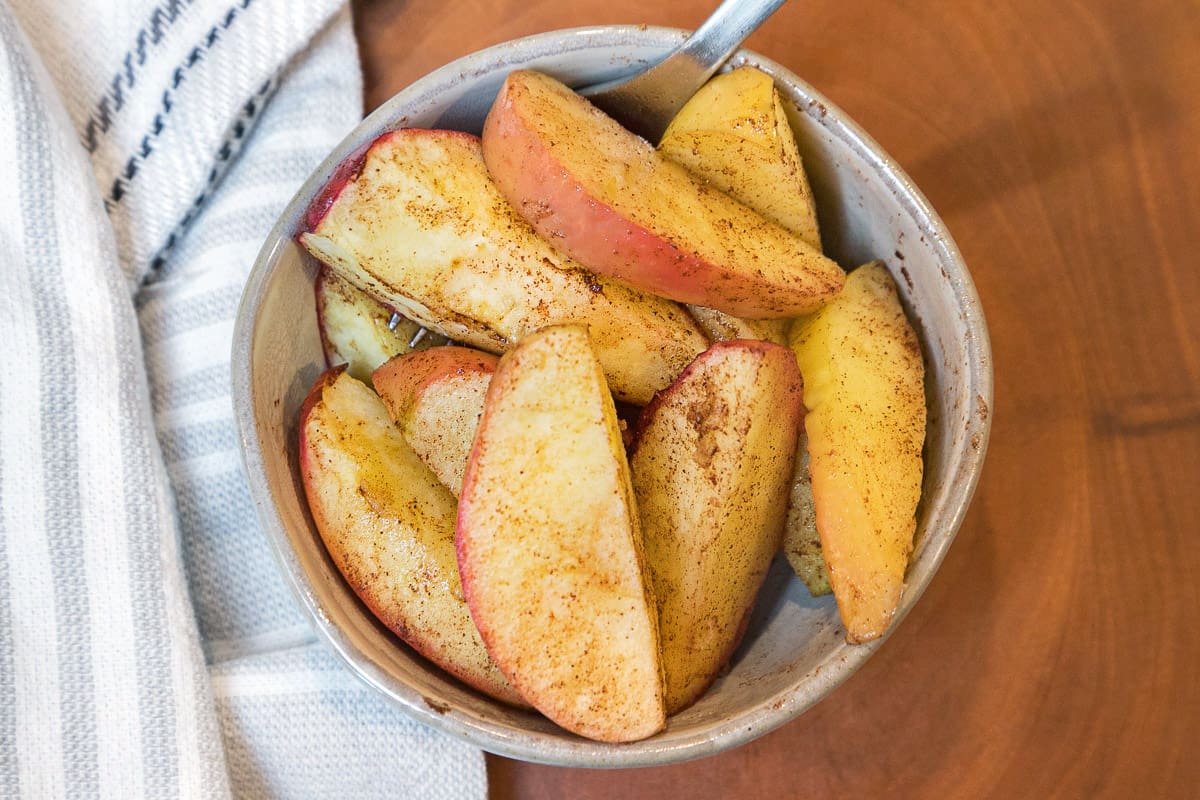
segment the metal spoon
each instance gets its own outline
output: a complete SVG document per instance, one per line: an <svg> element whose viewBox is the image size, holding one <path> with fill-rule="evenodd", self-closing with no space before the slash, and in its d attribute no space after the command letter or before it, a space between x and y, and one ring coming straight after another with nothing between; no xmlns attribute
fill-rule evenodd
<svg viewBox="0 0 1200 800"><path fill-rule="evenodd" d="M627 128L656 144L677 112L738 48L744 40L787 0L725 0L708 19L684 42L661 61L636 76L575 89Z"/></svg>

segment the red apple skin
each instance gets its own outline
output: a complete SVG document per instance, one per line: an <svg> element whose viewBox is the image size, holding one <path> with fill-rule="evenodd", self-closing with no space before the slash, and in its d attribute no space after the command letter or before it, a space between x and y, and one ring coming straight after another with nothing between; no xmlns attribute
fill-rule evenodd
<svg viewBox="0 0 1200 800"><path fill-rule="evenodd" d="M840 289L845 274L829 261L827 271L802 288L788 275L765 275L761 268L734 267L727 263L715 263L694 251L687 241L676 241L635 221L597 197L554 152L555 143L538 134L537 121L530 118L523 95L530 93L517 72L509 76L486 119L482 139L484 158L493 179L506 198L539 233L566 254L600 274L612 276L660 296L749 318L789 318L816 310ZM639 140L647 152L632 152L630 159L661 158L648 143ZM670 162L662 169L687 174L683 168ZM720 195L715 189L700 187L705 194ZM759 218L758 224L776 227L775 223Z"/></svg>

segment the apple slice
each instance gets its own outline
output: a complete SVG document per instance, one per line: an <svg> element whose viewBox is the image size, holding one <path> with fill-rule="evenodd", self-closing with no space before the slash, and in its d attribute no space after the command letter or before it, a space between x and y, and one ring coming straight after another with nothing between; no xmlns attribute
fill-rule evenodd
<svg viewBox="0 0 1200 800"><path fill-rule="evenodd" d="M638 740L657 732L664 724L661 666L654 604L644 577L639 523L613 402L584 327L559 325L530 335L502 358L490 385L460 497L457 533L459 567L471 614L493 659L519 692L550 719L566 729L593 739L613 742Z"/></svg>
<svg viewBox="0 0 1200 800"><path fill-rule="evenodd" d="M471 618L461 590L453 541L456 510L454 499L407 445L375 392L337 367L318 378L301 410L299 451L301 473L312 516L333 561L356 594L384 624L425 657L464 682L508 704L527 705L491 661Z"/></svg>
<svg viewBox="0 0 1200 800"><path fill-rule="evenodd" d="M688 101L671 122L658 146L660 152L702 179L795 234L819 251L821 247L815 203L794 134L772 77L754 67L746 66L715 76Z"/></svg>
<svg viewBox="0 0 1200 800"><path fill-rule="evenodd" d="M713 344L643 411L630 461L636 500L641 515L647 564L658 609L668 715L692 704L713 682L740 642L756 597L780 543L798 433L802 421L801 377L790 349L764 341L735 341Z"/></svg>
<svg viewBox="0 0 1200 800"><path fill-rule="evenodd" d="M711 342L726 341L741 339L759 339L787 346L787 334L791 321L786 319L769 319L759 320L745 319L700 306L688 305L687 310Z"/></svg>
<svg viewBox="0 0 1200 800"><path fill-rule="evenodd" d="M545 238L596 272L619 278L656 294L750 318L790 317L815 310L836 294L845 280L840 267L800 238L690 174L555 79L527 70L510 73L486 119L483 135L484 160L502 193Z"/></svg>
<svg viewBox="0 0 1200 800"><path fill-rule="evenodd" d="M404 129L384 134L367 149L356 172L347 169L322 195L307 218L310 229L298 237L309 252L361 288L418 323L464 344L499 354L528 334L553 323L586 324L613 391L621 398L643 406L657 390L667 385L707 345L703 336L681 306L590 272L560 254L516 214L489 178L476 137L457 132Z"/></svg>
<svg viewBox="0 0 1200 800"><path fill-rule="evenodd" d="M420 458L456 497L460 495L463 475L483 407L486 391L499 359L494 355L465 347L445 346L399 356L389 361L373 373L372 380L392 419Z"/></svg>
<svg viewBox="0 0 1200 800"><path fill-rule="evenodd" d="M316 289L318 318L327 365L331 367L346 363L349 374L360 381L369 382L372 371L392 357L416 349L422 349L447 342L445 338L436 334L426 334L413 346L409 346L422 326L401 316L397 324L390 325L394 312L339 276L326 266L318 274Z"/></svg>
<svg viewBox="0 0 1200 800"><path fill-rule="evenodd" d="M831 592L829 576L816 523L816 514L812 488L807 437L802 427L798 438L796 462L788 502L782 549L785 556L793 570L814 597L822 596Z"/></svg>
<svg viewBox="0 0 1200 800"><path fill-rule="evenodd" d="M832 588L851 644L880 637L889 625L900 600L915 530L915 513L921 492L926 415L923 362L919 342L901 306L894 282L882 262L874 262L851 271L845 290L824 309L795 323L790 337L804 380L804 395L816 521Z"/></svg>

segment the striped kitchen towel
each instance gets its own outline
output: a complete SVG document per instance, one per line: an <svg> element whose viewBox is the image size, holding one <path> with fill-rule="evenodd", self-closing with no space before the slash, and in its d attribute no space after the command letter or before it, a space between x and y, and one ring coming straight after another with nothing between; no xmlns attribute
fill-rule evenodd
<svg viewBox="0 0 1200 800"><path fill-rule="evenodd" d="M481 753L410 721L359 683L314 636L279 577L254 516L238 454L229 387L230 338L242 284L272 222L303 178L361 115L361 80L348 9L337 0L0 0L0 178L11 196L0 221L0 340L9 348L0 379L0 797L484 797L487 783Z"/></svg>

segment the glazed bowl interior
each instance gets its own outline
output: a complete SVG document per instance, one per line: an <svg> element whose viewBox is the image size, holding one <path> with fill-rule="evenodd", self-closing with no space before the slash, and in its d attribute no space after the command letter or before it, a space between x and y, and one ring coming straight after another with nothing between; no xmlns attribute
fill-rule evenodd
<svg viewBox="0 0 1200 800"><path fill-rule="evenodd" d="M312 295L318 265L293 242L306 207L340 162L386 131L400 127L442 127L477 133L505 74L516 68L540 69L574 85L610 79L653 62L682 39L682 30L618 26L553 32L503 44L452 63L406 88L362 122L311 176L290 203L263 248L246 287L234 335L233 389L248 478L262 525L285 576L318 631L357 675L420 721L495 753L536 762L593 767L621 767L669 763L707 755L744 743L796 717L847 678L882 642L848 646L832 597L813 599L780 558L770 570L744 641L728 669L697 704L670 719L667 728L650 739L630 744L600 744L569 734L538 715L503 706L458 683L422 659L374 619L342 579L324 549L306 505L297 460L298 412L306 393L325 365ZM897 624L923 592L954 537L975 486L990 429L991 377L987 331L971 279L946 229L908 178L852 121L800 79L773 62L743 50L728 66L752 63L773 76L788 109L814 189L826 251L846 268L882 257L889 266L920 337L926 361L929 416L924 484L914 553Z"/></svg>

